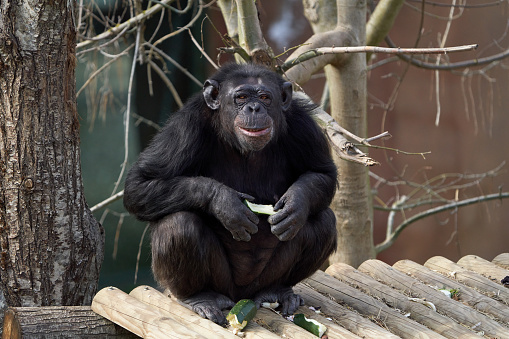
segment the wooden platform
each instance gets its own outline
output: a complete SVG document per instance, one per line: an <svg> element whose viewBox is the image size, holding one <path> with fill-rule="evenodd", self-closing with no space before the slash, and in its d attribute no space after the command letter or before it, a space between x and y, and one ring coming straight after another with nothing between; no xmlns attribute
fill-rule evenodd
<svg viewBox="0 0 509 339"><path fill-rule="evenodd" d="M497 256L491 262L476 256L465 256L456 263L442 257L432 257L423 266L408 260L402 260L391 266L377 260L366 261L357 270L347 265L337 264L330 267L324 272L320 271L295 287L295 291L301 295L307 303L297 311L326 325L328 338L509 338L509 289L500 282L509 275L509 252ZM147 338L238 338L226 329L204 319L149 286L140 286L128 294L112 287L101 290L93 301L92 310L140 336ZM317 338L270 309L260 309L254 321L249 324L244 331L244 338ZM453 298L438 289L452 290ZM310 306L320 309L320 313L310 310Z"/></svg>

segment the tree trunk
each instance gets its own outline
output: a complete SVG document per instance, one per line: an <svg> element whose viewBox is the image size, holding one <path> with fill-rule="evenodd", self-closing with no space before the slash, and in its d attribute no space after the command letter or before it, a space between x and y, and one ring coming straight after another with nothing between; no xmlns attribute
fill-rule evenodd
<svg viewBox="0 0 509 339"><path fill-rule="evenodd" d="M341 262L356 267L366 260L375 257L372 229L372 205L367 168L361 165L341 160L336 156L336 162L339 174L339 189L331 206L336 215L338 234L338 250L330 259L330 263ZM326 66L325 71L330 95L331 115L340 126L359 136L367 136L367 124L366 105L367 101L366 56L362 53L348 55L348 57L338 57L339 62ZM362 0L339 0L335 3L331 0L303 0L305 13L312 26L315 33L324 33L335 27L339 34L347 34L349 38L349 44L353 46L361 46L365 44L366 10L366 2Z"/></svg>
<svg viewBox="0 0 509 339"><path fill-rule="evenodd" d="M79 133L79 118L77 112L75 90L75 56L76 34L74 19L75 1L55 1L24 0L20 1L2 1L0 7L0 287L7 306L89 305L96 290L103 254L104 232L87 207L83 191L80 164Z"/></svg>

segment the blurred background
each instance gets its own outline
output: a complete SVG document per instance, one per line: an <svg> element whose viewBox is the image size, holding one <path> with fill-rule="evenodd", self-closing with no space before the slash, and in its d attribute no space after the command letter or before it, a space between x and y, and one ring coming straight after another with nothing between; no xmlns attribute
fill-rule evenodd
<svg viewBox="0 0 509 339"><path fill-rule="evenodd" d="M384 240L389 213L384 209L406 196L414 196L427 189L440 191L442 198L454 201L508 190L509 178L506 162L509 154L509 70L509 60L502 59L481 67L460 68L452 71L436 71L410 66L393 55L377 54L369 61L368 90L369 137L387 130L393 138L377 141L373 144L412 153L430 152L424 156L374 148L365 150L381 164L372 168L371 182L375 205L374 224L374 243L378 244ZM78 94L78 106L81 122L82 167L85 190L89 206L93 206L111 196L119 176L124 158L124 113L126 109L132 61L132 49L129 57L122 58L97 76ZM509 6L507 1L481 2L454 2L453 20L449 20L452 2L426 2L424 16L421 10L422 2L410 0L405 2L389 35L397 47L423 47L438 47L446 34L445 46L479 44L478 50L442 56L442 63L477 59L499 53L509 48ZM422 263L433 256L444 256L454 261L470 253L490 260L497 255L509 251L509 201L495 200L451 210L422 219L410 225L390 248L378 254L377 258L391 264L403 258ZM101 274L100 287L114 285L126 290L140 284L154 285L150 270L150 236L145 224L137 221L126 213L120 200L93 213L102 222L106 233L105 259ZM147 65L137 64L132 95L132 113L128 137L128 164L132 164L157 130L178 106L164 83ZM258 1L260 19L266 40L277 55L304 42L312 33L300 0L268 1ZM203 82L213 70L185 32L166 40L158 47ZM192 33L213 60L217 62L217 48L223 46L221 36L226 30L221 14L213 3L191 29ZM78 89L109 59L98 52L78 55L77 84ZM199 86L168 62L163 69L183 100L200 90ZM190 13L183 15L173 14L161 25L157 35L163 36L186 24L194 14ZM92 8L96 17L122 15L125 11L114 1L98 1ZM318 104L321 100L325 76L318 74L303 88ZM395 225L432 204L411 209L395 216ZM148 20L145 35L149 37L159 24L159 16ZM119 50L133 42L134 34L118 41ZM220 55L220 64L232 60L230 56ZM104 26L96 20L97 32L104 30ZM430 57L429 62L436 63L436 57Z"/></svg>

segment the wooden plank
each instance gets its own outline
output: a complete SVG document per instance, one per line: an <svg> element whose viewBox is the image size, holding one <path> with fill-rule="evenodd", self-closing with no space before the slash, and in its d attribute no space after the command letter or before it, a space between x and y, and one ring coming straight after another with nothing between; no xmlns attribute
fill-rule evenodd
<svg viewBox="0 0 509 339"><path fill-rule="evenodd" d="M307 306L302 306L294 313L296 314L301 313L305 315L309 319L313 319L321 323L327 327L327 331L325 333L329 339L360 339L360 337L354 334L342 327L332 321L328 319L323 315L321 313L319 314L312 310Z"/></svg>
<svg viewBox="0 0 509 339"><path fill-rule="evenodd" d="M115 324L92 311L89 306L53 306L49 307L17 307L9 308L5 314L4 324L2 338L7 339L11 339L28 338L32 339L75 338L99 338L133 339L139 337L134 334Z"/></svg>
<svg viewBox="0 0 509 339"><path fill-rule="evenodd" d="M304 329L294 324L290 321L286 319L282 316L268 309L264 308L260 308L255 316L254 321L266 328L268 328L273 332L277 334L286 338L299 339L316 339L317 337L311 333Z"/></svg>
<svg viewBox="0 0 509 339"><path fill-rule="evenodd" d="M432 270L436 271L447 277L449 277L465 285L473 288L479 292L497 300L504 302L505 304L509 304L509 289L506 288L475 272L466 269L444 257L437 256L429 259L424 265Z"/></svg>
<svg viewBox="0 0 509 339"><path fill-rule="evenodd" d="M337 300L342 301L362 314L372 318L373 321L378 321L388 328L390 331L403 338L444 338L443 336L410 319L406 318L403 314L389 307L385 304L359 291L321 271L318 271L312 276L304 281L321 293L328 294Z"/></svg>
<svg viewBox="0 0 509 339"><path fill-rule="evenodd" d="M495 257L492 261L495 264L505 269L509 270L509 253L502 253Z"/></svg>
<svg viewBox="0 0 509 339"><path fill-rule="evenodd" d="M182 325L165 313L158 312L156 308L150 306L142 302L114 287L107 287L99 291L94 298L92 302L92 310L97 313L143 338L207 338Z"/></svg>
<svg viewBox="0 0 509 339"><path fill-rule="evenodd" d="M361 315L342 306L316 291L304 283L299 283L294 288L294 292L302 296L308 306L320 307L321 312L327 317L332 318L337 323L349 331L363 338L392 339L396 339L400 337L375 324Z"/></svg>
<svg viewBox="0 0 509 339"><path fill-rule="evenodd" d="M389 287L375 280L366 274L362 273L350 266L345 264L334 264L325 271L337 279L357 288L365 293L376 297L392 307L397 308L408 314L410 318L432 329L436 332L448 338L479 338L477 334L460 325L448 317L439 314L423 304L409 301L408 297Z"/></svg>
<svg viewBox="0 0 509 339"><path fill-rule="evenodd" d="M449 298L442 293L411 278L405 274L378 260L369 260L360 265L359 270L366 273L390 286L402 291L410 292L414 297L420 298L424 298L429 302L433 303L439 312L447 315L460 323L465 325L477 332L482 332L486 335L499 338L509 338L509 329L501 325L495 321L463 304Z"/></svg>
<svg viewBox="0 0 509 339"><path fill-rule="evenodd" d="M428 268L409 260L401 260L394 264L393 267L405 273L410 275L427 284L435 286L438 288L455 289L459 290L458 300L481 312L490 314L502 321L509 323L509 307L497 301L482 294L467 286L445 277L433 271Z"/></svg>
<svg viewBox="0 0 509 339"><path fill-rule="evenodd" d="M458 261L458 265L470 270L478 273L497 283L502 285L501 281L504 277L509 276L509 270L504 269L491 262L477 256L473 255L467 255L462 258Z"/></svg>
<svg viewBox="0 0 509 339"><path fill-rule="evenodd" d="M131 291L129 295L167 314L183 325L208 338L221 338L238 339L238 337L223 327L209 320L203 318L191 310L183 306L177 301L149 286L139 286ZM265 338L259 334L253 336L251 332L246 338ZM267 337L270 338L271 334L269 331L265 330Z"/></svg>

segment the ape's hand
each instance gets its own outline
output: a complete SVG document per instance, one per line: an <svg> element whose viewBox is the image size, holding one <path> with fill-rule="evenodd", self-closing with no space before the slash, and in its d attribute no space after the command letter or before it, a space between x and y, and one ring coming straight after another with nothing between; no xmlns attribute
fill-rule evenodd
<svg viewBox="0 0 509 339"><path fill-rule="evenodd" d="M271 225L271 232L275 235L282 241L287 241L293 239L306 222L309 214L309 200L301 189L294 187L290 187L287 191L274 206L274 210L278 212L268 218L268 221Z"/></svg>
<svg viewBox="0 0 509 339"><path fill-rule="evenodd" d="M210 203L210 212L222 223L224 227L230 231L236 241L249 241L251 238L251 234L257 233L258 229L257 225L259 221L258 217L242 202L244 199L253 200L254 198L246 194L238 192L226 186L220 186L216 191Z"/></svg>

